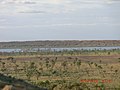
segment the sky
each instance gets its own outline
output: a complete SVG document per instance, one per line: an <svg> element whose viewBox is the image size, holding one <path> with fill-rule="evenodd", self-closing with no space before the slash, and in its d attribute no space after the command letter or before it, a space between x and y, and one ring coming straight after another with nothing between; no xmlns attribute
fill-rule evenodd
<svg viewBox="0 0 120 90"><path fill-rule="evenodd" d="M0 0L0 41L18 41L37 40L120 40L120 0Z"/></svg>

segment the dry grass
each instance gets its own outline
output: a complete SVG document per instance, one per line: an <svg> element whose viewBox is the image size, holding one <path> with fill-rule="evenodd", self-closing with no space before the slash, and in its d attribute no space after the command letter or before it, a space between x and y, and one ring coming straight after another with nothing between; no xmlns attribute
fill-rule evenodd
<svg viewBox="0 0 120 90"><path fill-rule="evenodd" d="M41 86L43 85L38 83L43 82L44 82L48 80L51 83L47 85L49 86L42 86L48 88L52 87L52 85L57 84L57 85L53 90L65 90L63 89L58 89L59 88L64 86L60 83L57 82L60 81L66 81L66 83L63 84L65 85L69 83L67 82L73 83L84 83L79 81L84 80L99 80L99 82L102 82L103 80L107 80L103 83L106 88L120 88L120 64L119 60L120 56L119 54L114 54L116 55L111 54L113 55L107 55L103 56L97 55L88 56L82 55L81 56L77 55L73 56L68 55L62 56L58 55L54 56L53 55L45 56L47 55L40 56L42 55L21 56L15 56L13 61L11 60L7 60L8 56L4 57L3 56L1 57L0 58L5 59L0 61L0 69L6 69L2 71L1 72L1 73L12 76L18 78L23 79L27 81L28 79L28 77L26 75L25 68L29 69L30 64L33 62L36 67L36 70L40 72L41 73L38 78L37 80L36 76L35 72L30 78L31 81L29 81L35 84L36 85ZM84 82L91 90L95 90L95 87L96 83L92 82ZM55 60L55 64L52 69L52 60ZM80 68L77 64L77 63L80 59L81 63ZM49 61L49 65L47 69L46 62L47 61ZM66 63L65 67L61 64L65 62ZM4 66L3 68L3 64L4 62ZM84 89L82 90L86 90L88 89ZM110 80L111 82L108 81ZM17 69L16 67L17 65ZM72 90L74 90L73 88Z"/></svg>

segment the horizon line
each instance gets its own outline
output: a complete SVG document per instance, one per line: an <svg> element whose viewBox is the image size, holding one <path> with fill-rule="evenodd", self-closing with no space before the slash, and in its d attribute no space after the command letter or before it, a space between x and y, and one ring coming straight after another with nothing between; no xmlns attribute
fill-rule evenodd
<svg viewBox="0 0 120 90"><path fill-rule="evenodd" d="M0 41L1 42L24 42L37 41L119 41L120 39L81 39L83 40L77 39L44 39L40 40L42 39L38 40L36 39L34 40L10 40Z"/></svg>

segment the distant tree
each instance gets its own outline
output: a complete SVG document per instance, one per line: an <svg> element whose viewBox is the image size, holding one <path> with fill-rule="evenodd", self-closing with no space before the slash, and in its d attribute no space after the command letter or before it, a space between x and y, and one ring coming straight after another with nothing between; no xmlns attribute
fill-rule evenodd
<svg viewBox="0 0 120 90"><path fill-rule="evenodd" d="M120 63L120 58L118 58L119 61L118 62Z"/></svg>
<svg viewBox="0 0 120 90"><path fill-rule="evenodd" d="M1 62L2 65L1 70L3 73L6 71L5 62Z"/></svg>
<svg viewBox="0 0 120 90"><path fill-rule="evenodd" d="M43 68L43 63L41 62L39 62L40 67Z"/></svg>
<svg viewBox="0 0 120 90"><path fill-rule="evenodd" d="M108 56L109 55L112 53L108 52Z"/></svg>
<svg viewBox="0 0 120 90"><path fill-rule="evenodd" d="M99 65L98 68L101 69L102 69L102 66Z"/></svg>
<svg viewBox="0 0 120 90"><path fill-rule="evenodd" d="M16 78L19 71L18 69L19 65L15 64L14 69L16 76Z"/></svg>
<svg viewBox="0 0 120 90"><path fill-rule="evenodd" d="M46 62L46 65L47 71L49 67L50 69L51 65L49 61L49 60L46 60L45 64Z"/></svg>
<svg viewBox="0 0 120 90"><path fill-rule="evenodd" d="M27 68L26 71L26 75L28 78L29 81L31 77L34 76L35 72L36 73L37 68L34 62L30 62L30 64Z"/></svg>
<svg viewBox="0 0 120 90"><path fill-rule="evenodd" d="M95 67L99 66L97 64L97 63L94 63Z"/></svg>
<svg viewBox="0 0 120 90"><path fill-rule="evenodd" d="M13 60L15 59L12 57L8 57L7 60L11 60L11 62L15 62Z"/></svg>
<svg viewBox="0 0 120 90"><path fill-rule="evenodd" d="M1 62L2 64L2 68L5 68L5 62Z"/></svg>
<svg viewBox="0 0 120 90"><path fill-rule="evenodd" d="M41 71L40 73L37 69L35 72L36 77L37 81L41 75Z"/></svg>
<svg viewBox="0 0 120 90"><path fill-rule="evenodd" d="M100 62L99 60L100 64L102 63L101 59Z"/></svg>
<svg viewBox="0 0 120 90"><path fill-rule="evenodd" d="M76 62L78 69L79 70L80 70L81 62L81 60L77 60L77 64Z"/></svg>
<svg viewBox="0 0 120 90"><path fill-rule="evenodd" d="M51 63L51 69L53 70L54 67L56 63L56 60L52 60Z"/></svg>
<svg viewBox="0 0 120 90"><path fill-rule="evenodd" d="M66 71L67 63L67 61L65 61L61 63L62 68L63 66L64 71Z"/></svg>

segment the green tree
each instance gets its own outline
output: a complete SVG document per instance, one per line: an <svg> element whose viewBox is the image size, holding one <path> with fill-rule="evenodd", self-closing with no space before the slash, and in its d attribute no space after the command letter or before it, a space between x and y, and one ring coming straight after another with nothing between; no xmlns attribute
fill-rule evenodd
<svg viewBox="0 0 120 90"><path fill-rule="evenodd" d="M34 76L35 72L36 73L37 68L34 62L30 62L30 64L27 68L26 71L26 75L28 78L29 81L31 77Z"/></svg>
<svg viewBox="0 0 120 90"><path fill-rule="evenodd" d="M49 61L50 60L46 60L45 64L46 62L46 66L47 70L51 67L51 65Z"/></svg>
<svg viewBox="0 0 120 90"><path fill-rule="evenodd" d="M65 61L61 63L62 68L63 66L64 71L68 70L66 69L67 67L67 61Z"/></svg>
<svg viewBox="0 0 120 90"><path fill-rule="evenodd" d="M76 62L78 69L79 70L80 70L81 62L81 60L77 60L77 64Z"/></svg>
<svg viewBox="0 0 120 90"><path fill-rule="evenodd" d="M54 67L56 63L56 60L52 60L51 63L51 69L53 70Z"/></svg>

